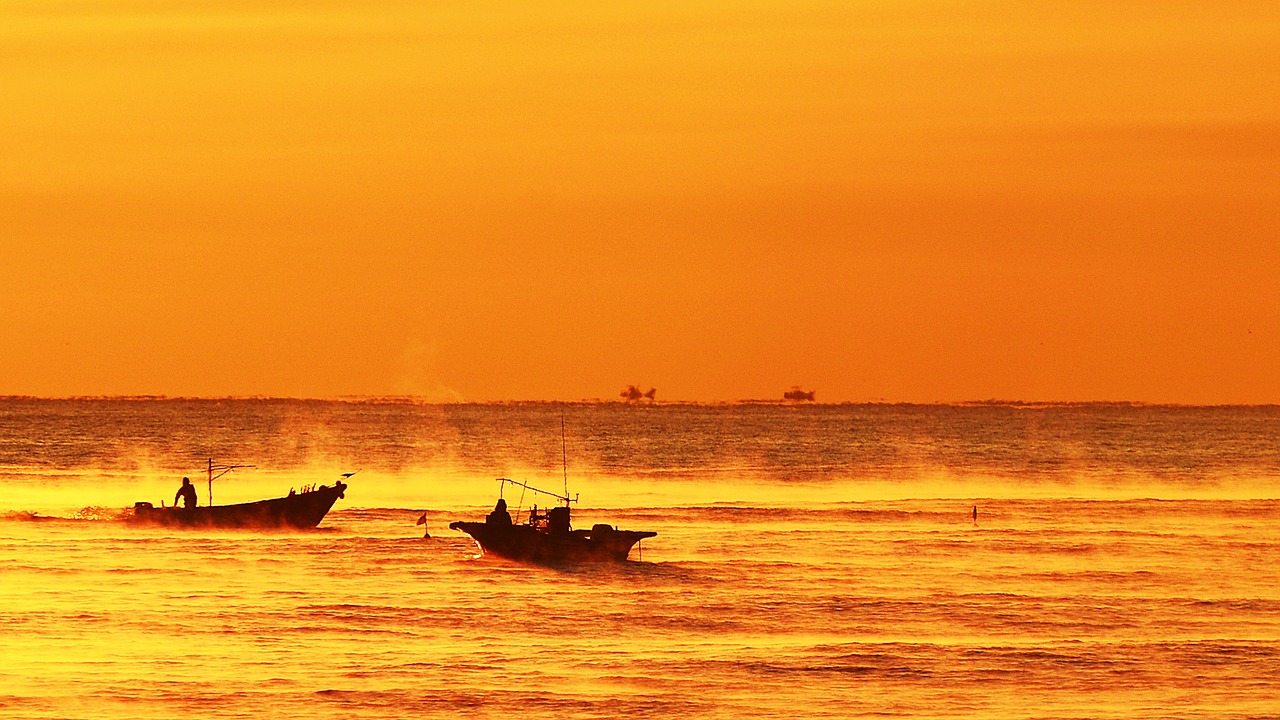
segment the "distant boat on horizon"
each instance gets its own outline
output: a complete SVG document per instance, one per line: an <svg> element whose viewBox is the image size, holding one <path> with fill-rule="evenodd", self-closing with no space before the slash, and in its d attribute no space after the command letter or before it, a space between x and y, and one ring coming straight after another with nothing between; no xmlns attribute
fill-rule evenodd
<svg viewBox="0 0 1280 720"><path fill-rule="evenodd" d="M630 385L620 393L620 397L629 402L636 402L643 399L651 401L656 401L656 388L651 387L646 391L641 391L638 385Z"/></svg>
<svg viewBox="0 0 1280 720"><path fill-rule="evenodd" d="M816 392L811 390L805 391L798 386L794 386L788 391L784 392L783 396L784 400L812 402L816 400Z"/></svg>

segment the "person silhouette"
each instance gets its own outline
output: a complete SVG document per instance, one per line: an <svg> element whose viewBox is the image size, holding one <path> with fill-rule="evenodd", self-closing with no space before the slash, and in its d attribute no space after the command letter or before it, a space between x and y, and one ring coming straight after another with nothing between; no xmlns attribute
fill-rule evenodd
<svg viewBox="0 0 1280 720"><path fill-rule="evenodd" d="M505 499L499 498L496 504L493 512L489 513L486 519L486 523L491 525L508 526L512 525L512 520L510 514L507 509L507 504Z"/></svg>
<svg viewBox="0 0 1280 720"><path fill-rule="evenodd" d="M184 508L191 509L197 507L197 495L194 487L191 483L188 477L183 477L183 483L175 495L174 506L177 507L179 499L182 499Z"/></svg>
<svg viewBox="0 0 1280 720"><path fill-rule="evenodd" d="M978 516L978 509L975 504L972 509L972 514L973 524L977 526Z"/></svg>

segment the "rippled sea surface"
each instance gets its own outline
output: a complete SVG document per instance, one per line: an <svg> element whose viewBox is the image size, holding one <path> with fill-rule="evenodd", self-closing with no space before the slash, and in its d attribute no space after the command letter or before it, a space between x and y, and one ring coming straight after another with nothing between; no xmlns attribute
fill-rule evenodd
<svg viewBox="0 0 1280 720"><path fill-rule="evenodd" d="M0 718L430 718L527 716L565 718L1280 718L1280 408L1204 408L1127 406L665 405L587 404L431 405L386 401L4 399L0 412ZM481 518L497 497L499 475L578 496L573 523L658 531L624 565L541 568L484 557L449 521ZM170 503L183 475L192 477L207 502L209 459L246 465L211 484L216 504L255 500L355 472L346 495L315 531L199 531L133 527L118 519L136 500ZM506 489L513 511L548 500Z"/></svg>

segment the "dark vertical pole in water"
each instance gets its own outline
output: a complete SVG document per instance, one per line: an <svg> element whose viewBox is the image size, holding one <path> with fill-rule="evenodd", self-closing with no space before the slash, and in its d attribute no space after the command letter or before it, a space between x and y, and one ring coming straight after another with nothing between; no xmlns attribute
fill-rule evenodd
<svg viewBox="0 0 1280 720"><path fill-rule="evenodd" d="M213 505L212 498L212 460L210 457L208 460L208 493L209 505L212 506Z"/></svg>

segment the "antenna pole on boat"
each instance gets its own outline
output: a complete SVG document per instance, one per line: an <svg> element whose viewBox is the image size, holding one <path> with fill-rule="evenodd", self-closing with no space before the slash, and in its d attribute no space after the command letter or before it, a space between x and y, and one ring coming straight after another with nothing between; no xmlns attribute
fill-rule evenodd
<svg viewBox="0 0 1280 720"><path fill-rule="evenodd" d="M567 474L567 449L565 437L565 420L562 408L562 466L564 478L564 494L566 498L568 497Z"/></svg>
<svg viewBox="0 0 1280 720"><path fill-rule="evenodd" d="M212 489L212 481L236 469L249 468L254 468L254 465L213 465L212 458L208 458L208 489L209 505L213 506ZM215 470L219 471L217 475L213 475Z"/></svg>

